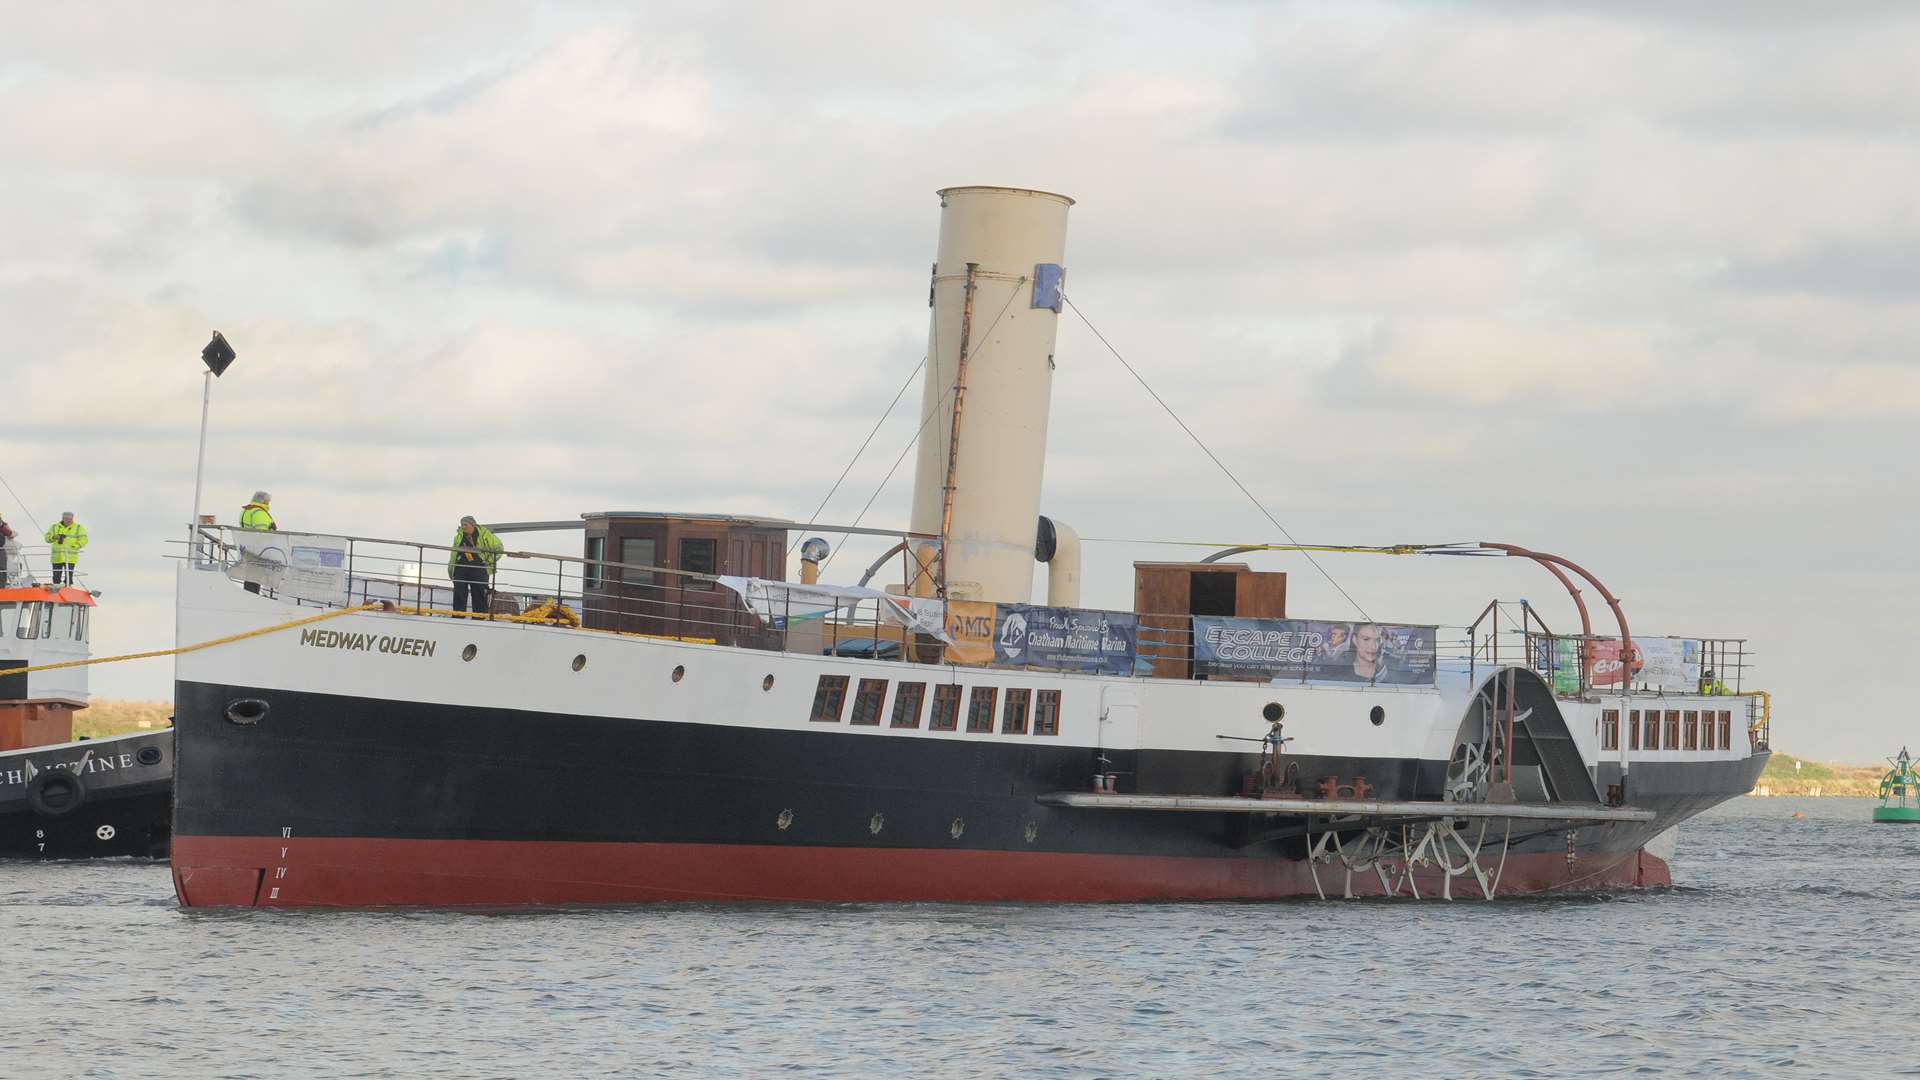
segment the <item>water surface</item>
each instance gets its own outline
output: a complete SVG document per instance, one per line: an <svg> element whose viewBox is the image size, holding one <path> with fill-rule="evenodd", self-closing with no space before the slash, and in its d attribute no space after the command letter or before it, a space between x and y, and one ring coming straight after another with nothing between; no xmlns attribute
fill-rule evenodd
<svg viewBox="0 0 1920 1080"><path fill-rule="evenodd" d="M938 1076L1135 1077L1308 1075L1578 1077L1648 1072L1737 1076L1920 1076L1920 827L1868 825L1868 799L1738 799L1682 829L1672 891L1542 900L1221 903L1170 905L675 906L531 913L180 912L164 867L150 864L0 864L0 1076L191 1077Z"/></svg>

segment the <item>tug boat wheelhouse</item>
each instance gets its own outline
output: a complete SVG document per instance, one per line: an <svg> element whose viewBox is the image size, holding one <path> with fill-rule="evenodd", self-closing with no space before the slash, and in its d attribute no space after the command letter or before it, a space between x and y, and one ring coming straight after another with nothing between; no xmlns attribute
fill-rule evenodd
<svg viewBox="0 0 1920 1080"><path fill-rule="evenodd" d="M244 637L177 659L178 784L173 870L183 906L521 905L697 900L1141 900L1346 895L1469 896L1668 884L1672 829L1691 815L1750 789L1767 757L1764 698L1701 692L1700 652L1725 655L1726 642L1632 638L1616 605L1620 636L1552 635L1529 608L1502 630L1496 604L1446 653L1438 627L1289 618L1284 575L1222 562L1137 564L1134 611L1081 608L1077 535L1039 510L1068 198L1015 188L943 190L923 415L912 519L891 551L855 586L818 582L824 542L801 545L801 581L784 580L793 523L722 515L607 512L583 515L583 555L505 558L490 619L456 618L421 570L446 560L447 548L358 537L210 531L221 539L178 570L179 644ZM1028 604L1035 558L1048 564L1046 605ZM1494 546L1490 552L1572 567L1543 553ZM897 555L899 579L879 589L867 582Z"/></svg>

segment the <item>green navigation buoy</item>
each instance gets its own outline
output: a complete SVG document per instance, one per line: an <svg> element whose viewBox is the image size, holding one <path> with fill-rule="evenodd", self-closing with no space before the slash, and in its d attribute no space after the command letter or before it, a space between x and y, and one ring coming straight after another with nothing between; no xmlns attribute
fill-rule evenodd
<svg viewBox="0 0 1920 1080"><path fill-rule="evenodd" d="M1874 809L1872 820L1878 822L1920 823L1920 775L1916 774L1907 750L1903 747L1897 758L1888 759L1893 767L1882 779L1879 790L1881 805Z"/></svg>

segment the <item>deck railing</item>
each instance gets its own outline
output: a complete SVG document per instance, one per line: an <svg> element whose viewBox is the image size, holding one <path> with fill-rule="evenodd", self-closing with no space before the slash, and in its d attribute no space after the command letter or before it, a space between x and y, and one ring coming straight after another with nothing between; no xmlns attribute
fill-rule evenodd
<svg viewBox="0 0 1920 1080"><path fill-rule="evenodd" d="M262 592L302 606L333 607L384 601L408 612L533 624L570 623L592 630L777 651L974 664L994 663L993 640L976 632L966 649L905 628L873 598L849 598L829 607L790 607L761 618L716 575L665 567L511 550L494 565L485 613L456 613L448 562L455 547L363 536L259 533L226 526L208 526L197 566L257 585ZM1280 671L1207 659L1221 654L1198 640L1190 615L1075 610L1077 614L1130 627L1133 643L1121 663L1097 668L1110 673L1168 678L1373 685L1373 680L1353 674L1353 639L1362 627L1373 626L1381 647L1381 684L1431 684L1440 668L1466 667L1470 679L1480 665L1532 667L1566 697L1621 693L1620 687L1594 684L1595 658L1613 638L1553 635L1526 606L1495 602L1470 626L1375 624L1344 621L1287 620L1260 624L1312 628L1315 652ZM1751 655L1741 639L1656 639L1691 642L1696 653L1725 658L1715 673L1737 691ZM1628 693L1698 692L1699 686L1629 687ZM995 666L1075 669L1061 664L1010 662L1004 655Z"/></svg>

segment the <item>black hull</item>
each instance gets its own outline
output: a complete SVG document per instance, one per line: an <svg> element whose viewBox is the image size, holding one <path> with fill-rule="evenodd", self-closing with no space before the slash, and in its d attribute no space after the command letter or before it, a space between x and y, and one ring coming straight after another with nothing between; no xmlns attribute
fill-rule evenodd
<svg viewBox="0 0 1920 1080"><path fill-rule="evenodd" d="M1038 804L1040 793L1089 789L1097 751L1069 745L740 727L469 708L182 682L176 686L176 720L181 740L176 831L184 838L322 837L347 840L822 847L839 850L968 851L1262 860L1301 855L1303 822L1284 818L1253 826L1244 815L1079 810ZM1582 825L1576 843L1586 853L1630 852L1701 807L1747 791L1759 761L1634 767L1633 802L1660 815L1654 823ZM1241 777L1258 759L1249 753L1109 752L1122 791L1239 795ZM1366 776L1377 799L1434 798L1442 782L1440 762L1302 758L1301 778ZM1566 852L1565 827L1516 825L1514 852ZM230 701L264 699L269 713L256 724L234 724L224 716Z"/></svg>
<svg viewBox="0 0 1920 1080"><path fill-rule="evenodd" d="M172 833L173 795L173 730L163 731L0 753L0 858L46 860L109 858L165 859L169 853ZM59 799L36 798L31 777L78 770L79 785L65 787Z"/></svg>

